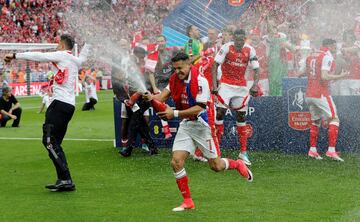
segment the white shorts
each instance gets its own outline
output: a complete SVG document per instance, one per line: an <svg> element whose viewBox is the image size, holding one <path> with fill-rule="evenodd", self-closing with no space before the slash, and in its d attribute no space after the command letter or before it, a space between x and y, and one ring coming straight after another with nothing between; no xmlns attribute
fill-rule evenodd
<svg viewBox="0 0 360 222"><path fill-rule="evenodd" d="M250 99L249 90L246 86L241 86L231 85L223 83L221 83L219 89L218 94L221 98L222 99L224 104L218 101L216 105L218 107L225 108L232 107L233 109L237 109L237 111L246 111L248 107L248 103Z"/></svg>
<svg viewBox="0 0 360 222"><path fill-rule="evenodd" d="M263 79L259 80L259 84L261 88L262 87L263 92L263 96L269 96L269 83L268 79ZM250 90L250 89L252 86L254 81L247 81L247 86L249 90Z"/></svg>
<svg viewBox="0 0 360 222"><path fill-rule="evenodd" d="M212 137L210 128L202 123L198 121L187 121L185 120L180 123L176 136L174 140L172 151L186 151L190 153L190 154L194 154L196 148L198 147L206 158L211 159L217 158L219 155L216 148L214 141Z"/></svg>
<svg viewBox="0 0 360 222"><path fill-rule="evenodd" d="M126 106L122 101L121 106L121 118L128 118L127 109L126 110ZM144 112L144 116L149 116L149 109L148 109Z"/></svg>
<svg viewBox="0 0 360 222"><path fill-rule="evenodd" d="M337 117L337 112L336 107L331 96L323 96L320 98L315 98L307 97L305 100L309 107L310 115L311 113L311 120L313 121L318 120L323 118L328 119L338 118Z"/></svg>

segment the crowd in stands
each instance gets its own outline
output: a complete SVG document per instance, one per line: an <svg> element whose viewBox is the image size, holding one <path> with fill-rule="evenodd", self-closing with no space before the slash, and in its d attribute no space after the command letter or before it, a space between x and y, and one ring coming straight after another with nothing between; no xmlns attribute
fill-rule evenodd
<svg viewBox="0 0 360 222"><path fill-rule="evenodd" d="M176 0L137 0L133 1L125 0L116 0L108 1L104 0L94 1L83 0L75 1L67 0L63 1L57 0L53 1L47 0L0 0L0 42L13 43L55 43L59 41L59 37L65 30L71 32L76 35L78 42L82 42L81 34L70 25L63 16L70 7L75 7L75 10L83 10L87 15L85 19L92 18L96 25L100 27L105 27L110 36L117 37L113 41L119 40L122 38L130 38L140 32L142 35L155 36L161 33L162 27L162 20L175 6L180 1ZM26 64L24 63L8 70L7 76L8 82L22 82L23 78L21 77L26 68ZM33 80L42 80L46 73L51 69L51 65L41 65L41 68L36 64L32 63L30 67L34 75ZM89 60L87 69L102 67L105 74L110 74L110 70L108 66L97 61L98 67L92 67L95 61ZM107 9L98 5L109 5Z"/></svg>
<svg viewBox="0 0 360 222"><path fill-rule="evenodd" d="M104 28L101 32L106 32L111 37L113 42L117 42L123 38L128 39L134 48L136 43L142 44L142 40L146 39L146 47L150 51L154 49L156 38L162 31L162 19L171 12L181 0L85 0L74 1L68 0L64 1L56 0L0 0L0 42L56 43L59 37L65 30L75 35L81 46L82 33L75 30L65 17L68 10L72 8L85 13L87 17L80 18L85 25L85 20L90 18L95 25ZM357 10L360 3L356 0L348 0L335 3L331 1L322 0L316 1L292 0L258 0L251 3L250 8L242 15L240 20L233 21L233 25L244 29L248 32L255 28L261 31L261 36L267 35L269 18L276 24L280 32L285 33L293 45L300 47L301 41L310 40L312 49L318 47L323 37L332 37L341 43L343 34L347 30L360 31L360 26L356 27L360 22L360 15ZM101 70L105 75L110 74L110 68L98 61L90 60L85 68L88 70L92 68ZM39 67L34 64L31 68L35 68L37 73L42 73L32 79L41 79L51 67ZM23 78L17 74L10 74L8 81L17 81ZM25 72L25 66L18 66L14 72ZM92 66L97 63L96 67Z"/></svg>
<svg viewBox="0 0 360 222"><path fill-rule="evenodd" d="M264 35L266 34L266 22L264 22L264 17L267 16L272 18L279 25L280 31L287 33L291 32L289 27L295 27L298 32L307 34L313 41L318 42L325 37L332 37L341 42L343 32L349 29L353 29L358 21L360 2L356 0L349 0L337 2L323 0L315 1L293 0L279 0L275 1L269 0L256 0L250 7L241 17L241 26L247 30L254 28L254 25L260 27Z"/></svg>
<svg viewBox="0 0 360 222"><path fill-rule="evenodd" d="M109 3L109 8L104 14L104 8L97 5L106 5L106 0L94 1L88 1L84 0L71 2L71 0L62 1L58 0L0 0L0 27L1 33L0 38L0 42L46 43L52 43L57 42L59 37L63 31L65 25L63 17L65 12L71 7L81 8L90 13L89 17L100 17L96 21L101 21L104 26L109 27L110 32L121 31L123 35L131 36L136 32L141 30L143 34L148 36L160 34L162 29L162 19L178 4L179 0L136 0L132 1L126 0L114 0Z"/></svg>
<svg viewBox="0 0 360 222"><path fill-rule="evenodd" d="M141 30L145 36L152 36L156 35L161 34L162 30L162 21L164 17L168 15L171 10L173 10L178 1L172 0L137 0L133 1L127 0L119 0L113 7L115 14L119 17L122 22L124 17L124 25L126 33L130 34L130 38L137 31Z"/></svg>
<svg viewBox="0 0 360 222"><path fill-rule="evenodd" d="M1 11L0 20L0 30L1 28L0 42L11 42L34 43L53 43L58 41L59 32L63 27L62 19L63 13L67 6L67 1L53 0L55 1L43 0L0 0L0 7Z"/></svg>

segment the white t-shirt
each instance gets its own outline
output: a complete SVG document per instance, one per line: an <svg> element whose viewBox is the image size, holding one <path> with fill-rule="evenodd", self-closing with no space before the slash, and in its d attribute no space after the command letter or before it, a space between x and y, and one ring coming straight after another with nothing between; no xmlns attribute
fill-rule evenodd
<svg viewBox="0 0 360 222"><path fill-rule="evenodd" d="M58 84L54 80L53 91L53 97L52 95L53 100L58 100L75 106L75 87L76 79L78 76L78 70L82 63L85 62L89 53L89 46L85 44L79 56L80 57L73 56L70 51L60 51L41 53L43 52L33 52L17 53L16 56L17 59L27 60L41 62L52 62L56 63L59 68L63 71L68 68L68 77L67 81L63 82L62 84Z"/></svg>
<svg viewBox="0 0 360 222"><path fill-rule="evenodd" d="M85 83L85 89L86 103L89 103L90 102L90 98L92 98L96 100L98 100L97 93L96 94L96 89L95 85L90 83L90 84Z"/></svg>

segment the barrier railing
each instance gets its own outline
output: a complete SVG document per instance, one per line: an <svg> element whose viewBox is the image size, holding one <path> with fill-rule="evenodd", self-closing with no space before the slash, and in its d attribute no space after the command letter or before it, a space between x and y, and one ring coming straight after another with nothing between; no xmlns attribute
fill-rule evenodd
<svg viewBox="0 0 360 222"><path fill-rule="evenodd" d="M306 153L309 147L309 129L311 121L309 112L305 101L306 79L292 78L283 79L283 96L279 97L266 97L252 98L249 104L249 108L247 112L248 138L248 144L249 150L278 150L287 153ZM358 115L360 108L360 96L338 96L334 98L340 120L340 127L337 148L340 151L353 151L358 152L360 144L360 118ZM225 117L224 122L225 132L221 141L221 149L238 149L239 145L236 127L236 123L232 111L228 110ZM159 147L171 148L174 137L168 140L164 139L160 120L150 109L150 125L151 135L155 143ZM121 120L120 116L121 112L121 104L114 98L115 140L115 147L121 147ZM320 131L319 138L319 150L325 150L327 147L327 132L325 124ZM179 123L179 119L168 121L174 136L175 134Z"/></svg>

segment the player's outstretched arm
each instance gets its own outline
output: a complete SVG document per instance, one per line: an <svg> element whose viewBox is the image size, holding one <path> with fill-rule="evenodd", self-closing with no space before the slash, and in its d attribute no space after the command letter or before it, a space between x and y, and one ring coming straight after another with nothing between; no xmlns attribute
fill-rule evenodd
<svg viewBox="0 0 360 222"><path fill-rule="evenodd" d="M64 59L64 56L62 52L60 51L57 51L53 52L32 52L16 53L14 54L14 58L12 59L25 60L40 62L58 62Z"/></svg>
<svg viewBox="0 0 360 222"><path fill-rule="evenodd" d="M143 99L147 100L148 101L152 100L153 99L160 100L158 101L165 102L170 96L170 92L169 90L165 88L160 94L155 94L157 95L152 94L149 92L144 93L143 95Z"/></svg>
<svg viewBox="0 0 360 222"><path fill-rule="evenodd" d="M158 112L157 114L161 119L165 120L169 120L174 118L175 117L184 118L188 118L196 116L206 108L206 104L200 104L193 106L185 110L173 110L172 108L168 107L165 111L161 112Z"/></svg>
<svg viewBox="0 0 360 222"><path fill-rule="evenodd" d="M178 113L178 117L181 118L187 118L196 116L205 109L206 109L206 104L201 103L197 103L197 105L196 105L184 110L179 110Z"/></svg>
<svg viewBox="0 0 360 222"><path fill-rule="evenodd" d="M79 66L86 61L90 53L91 46L89 44L85 43L84 47L82 49L78 58L77 57L77 62Z"/></svg>
<svg viewBox="0 0 360 222"><path fill-rule="evenodd" d="M321 72L321 77L322 79L327 81L332 80L336 80L341 79L349 75L349 72L344 70L338 75L332 74L329 73L329 71L323 70Z"/></svg>
<svg viewBox="0 0 360 222"><path fill-rule="evenodd" d="M341 50L342 54L351 53L358 53L360 51L360 47L354 46L350 47L342 48Z"/></svg>

